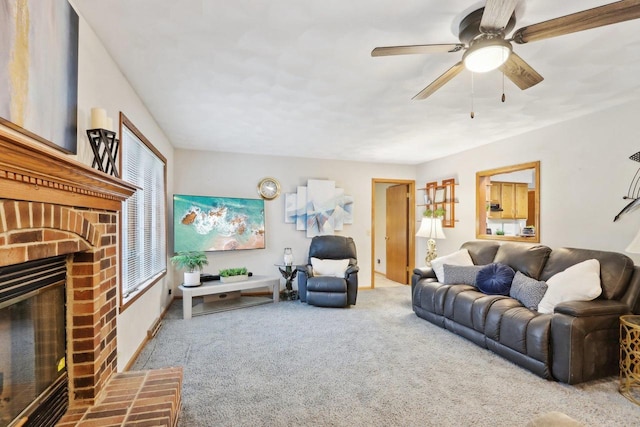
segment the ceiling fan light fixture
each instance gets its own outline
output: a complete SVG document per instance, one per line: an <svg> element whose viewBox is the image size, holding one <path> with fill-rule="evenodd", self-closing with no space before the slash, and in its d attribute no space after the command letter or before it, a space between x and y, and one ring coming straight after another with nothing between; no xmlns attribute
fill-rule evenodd
<svg viewBox="0 0 640 427"><path fill-rule="evenodd" d="M512 47L510 43L502 39L480 40L471 45L463 56L463 61L466 68L471 71L481 73L490 71L496 69L506 62L512 51Z"/></svg>

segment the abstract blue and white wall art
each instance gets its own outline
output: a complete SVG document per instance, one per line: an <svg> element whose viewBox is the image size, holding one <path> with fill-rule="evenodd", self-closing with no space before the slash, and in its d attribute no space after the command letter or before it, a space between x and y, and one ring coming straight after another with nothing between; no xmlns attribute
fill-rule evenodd
<svg viewBox="0 0 640 427"><path fill-rule="evenodd" d="M296 230L305 231L308 238L320 235L333 235L335 231L342 231L344 224L353 224L353 197L344 193L344 189L335 187L335 181L327 180L312 180L307 181L307 186L297 186L297 193L289 193L285 195L285 223L296 223Z"/></svg>
<svg viewBox="0 0 640 427"><path fill-rule="evenodd" d="M285 193L285 223L292 223L292 224L296 223L297 217L296 211L297 207L297 193Z"/></svg>
<svg viewBox="0 0 640 427"><path fill-rule="evenodd" d="M301 231L306 230L306 223L307 201L307 187L303 186L297 186L296 211L296 230Z"/></svg>

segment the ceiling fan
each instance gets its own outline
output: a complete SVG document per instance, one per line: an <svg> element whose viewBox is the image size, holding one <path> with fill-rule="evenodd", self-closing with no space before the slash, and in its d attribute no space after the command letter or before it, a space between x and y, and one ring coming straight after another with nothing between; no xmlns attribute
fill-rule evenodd
<svg viewBox="0 0 640 427"><path fill-rule="evenodd" d="M459 25L459 35L460 43L377 47L371 53L372 57L383 56L413 54L452 53L464 50L462 59L449 69L411 99L426 99L466 68L473 72L485 72L499 68L508 78L522 90L528 89L542 81L543 77L513 51L512 43L521 44L559 36L571 33L640 18L640 0L623 0L524 27L515 31L510 38L504 38L515 26L516 18L514 12L518 0L487 0L484 8L475 11L466 16Z"/></svg>

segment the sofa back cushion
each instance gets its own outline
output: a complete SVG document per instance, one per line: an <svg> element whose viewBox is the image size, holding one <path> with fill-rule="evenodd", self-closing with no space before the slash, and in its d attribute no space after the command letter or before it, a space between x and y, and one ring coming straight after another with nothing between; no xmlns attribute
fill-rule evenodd
<svg viewBox="0 0 640 427"><path fill-rule="evenodd" d="M533 279L540 280L541 274L551 252L551 248L543 245L536 245L532 246L520 243L504 243L499 247L493 262L506 264L516 271L519 271Z"/></svg>
<svg viewBox="0 0 640 427"><path fill-rule="evenodd" d="M547 281L551 277L560 272L565 270L569 267L589 259L597 259L600 264L600 276L602 291L601 298L610 299L620 299L624 294L628 286L634 270L634 262L627 256L620 253L585 249L569 248L559 248L552 251L546 264L541 276L541 280Z"/></svg>
<svg viewBox="0 0 640 427"><path fill-rule="evenodd" d="M500 245L499 242L493 241L471 241L464 243L461 247L461 249L467 249L475 265L484 265L492 263Z"/></svg>
<svg viewBox="0 0 640 427"><path fill-rule="evenodd" d="M311 264L311 258L340 260L345 259L349 259L349 265L357 265L357 255L355 241L350 237L342 236L326 235L324 236L316 236L312 239L309 250L308 264Z"/></svg>

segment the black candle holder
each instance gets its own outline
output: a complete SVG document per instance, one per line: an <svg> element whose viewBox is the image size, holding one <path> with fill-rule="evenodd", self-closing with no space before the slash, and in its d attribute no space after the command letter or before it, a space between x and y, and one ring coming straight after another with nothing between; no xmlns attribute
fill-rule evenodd
<svg viewBox="0 0 640 427"><path fill-rule="evenodd" d="M119 147L119 141L116 137L116 133L106 129L99 128L95 129L88 129L87 133L91 147L93 151L94 155L92 166L98 170L114 176L119 177L116 161Z"/></svg>

